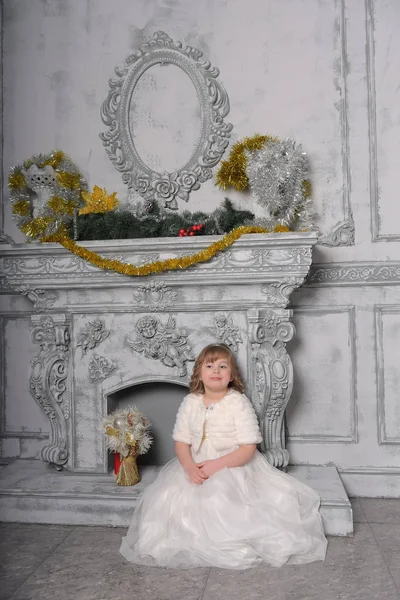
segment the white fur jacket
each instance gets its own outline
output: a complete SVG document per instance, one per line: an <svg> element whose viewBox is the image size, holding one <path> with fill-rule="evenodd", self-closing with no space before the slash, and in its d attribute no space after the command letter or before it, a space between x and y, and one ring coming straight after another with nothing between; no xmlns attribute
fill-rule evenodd
<svg viewBox="0 0 400 600"><path fill-rule="evenodd" d="M172 437L176 441L182 442L192 446L194 453L199 450L203 437L205 421L207 417L207 436L216 451L222 451L238 445L261 443L262 438L253 406L246 396L234 390L229 390L224 398L207 409L203 402L203 395L191 393L185 397L178 411Z"/></svg>

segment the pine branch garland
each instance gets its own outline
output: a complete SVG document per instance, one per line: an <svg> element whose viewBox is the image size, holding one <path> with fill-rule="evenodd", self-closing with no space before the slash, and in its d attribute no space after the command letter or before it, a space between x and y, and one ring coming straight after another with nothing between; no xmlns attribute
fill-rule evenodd
<svg viewBox="0 0 400 600"><path fill-rule="evenodd" d="M138 218L130 212L119 209L104 213L94 213L78 215L77 220L77 240L101 240L147 238L158 237L178 237L180 230L202 223L204 226L198 235L213 235L226 233L239 226L253 221L255 215L249 211L236 209L229 199L225 198L223 205L210 214L199 211L192 213L188 211L179 214L173 213L159 214L158 210L143 218Z"/></svg>

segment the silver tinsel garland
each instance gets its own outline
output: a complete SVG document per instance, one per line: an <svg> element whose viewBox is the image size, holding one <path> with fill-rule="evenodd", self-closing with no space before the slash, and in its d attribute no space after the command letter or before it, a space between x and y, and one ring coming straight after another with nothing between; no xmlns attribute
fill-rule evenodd
<svg viewBox="0 0 400 600"><path fill-rule="evenodd" d="M313 207L309 192L309 183L308 179L309 165L307 156L302 150L301 146L296 144L293 140L288 140L268 142L261 150L253 151L247 151L248 162L246 171L255 200L264 210L265 216L257 220L257 223L272 229L277 225L286 226L292 230L302 230L312 228Z"/></svg>

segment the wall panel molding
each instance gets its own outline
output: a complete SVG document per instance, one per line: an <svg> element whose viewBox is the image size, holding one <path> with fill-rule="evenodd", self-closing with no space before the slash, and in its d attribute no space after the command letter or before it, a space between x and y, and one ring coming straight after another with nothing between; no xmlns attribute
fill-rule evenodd
<svg viewBox="0 0 400 600"><path fill-rule="evenodd" d="M5 397L5 328L4 317L0 316L0 435L4 433L5 429L5 404L6 406Z"/></svg>
<svg viewBox="0 0 400 600"><path fill-rule="evenodd" d="M321 236L317 244L334 247L355 245L355 227L352 213L350 196L351 188L350 151L349 136L348 113L348 94L347 89L348 67L349 62L347 54L347 44L346 11L345 0L340 0L336 4L338 12L336 20L339 31L339 49L338 87L340 95L340 120L342 175L343 179L342 204L343 219L336 224L327 234Z"/></svg>
<svg viewBox="0 0 400 600"><path fill-rule="evenodd" d="M287 440L291 443L328 443L330 444L335 443L339 444L346 443L358 443L358 424L357 401L357 362L355 342L356 325L355 320L355 305L325 305L316 307L300 306L293 307L294 317L299 314L319 315L346 314L348 319L347 343L349 344L350 354L349 385L349 404L350 416L349 425L350 435L315 434L289 435Z"/></svg>
<svg viewBox="0 0 400 600"><path fill-rule="evenodd" d="M379 203L380 193L378 159L378 142L377 115L376 78L375 65L376 61L375 44L375 14L374 12L375 0L365 0L366 47L366 53L368 104L369 140L369 161L370 183L371 236L372 242L400 241L400 233L390 234L386 234L381 231L380 207Z"/></svg>
<svg viewBox="0 0 400 600"><path fill-rule="evenodd" d="M386 429L386 412L385 377L385 356L383 322L383 315L399 315L400 322L400 305L374 305L375 323L375 331L376 375L377 407L378 441L379 445L400 445L400 435L396 436L388 436Z"/></svg>

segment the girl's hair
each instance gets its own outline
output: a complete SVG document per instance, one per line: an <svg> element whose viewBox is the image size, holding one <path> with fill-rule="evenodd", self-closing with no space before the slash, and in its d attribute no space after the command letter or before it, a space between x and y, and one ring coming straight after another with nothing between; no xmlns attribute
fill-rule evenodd
<svg viewBox="0 0 400 600"><path fill-rule="evenodd" d="M228 388L232 388L241 393L245 392L245 387L242 381L237 364L236 359L232 352L226 344L212 344L205 347L199 354L195 362L189 388L190 392L198 394L204 393L205 389L201 377L201 370L202 366L205 362L212 363L219 359L225 359L228 361L231 368L232 381L229 383Z"/></svg>

